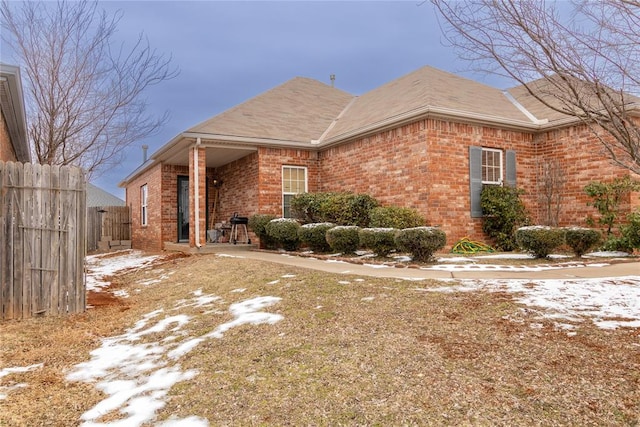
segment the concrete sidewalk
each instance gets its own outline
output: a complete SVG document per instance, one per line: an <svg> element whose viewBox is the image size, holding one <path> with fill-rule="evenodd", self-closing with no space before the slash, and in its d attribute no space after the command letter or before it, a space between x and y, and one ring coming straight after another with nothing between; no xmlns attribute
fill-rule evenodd
<svg viewBox="0 0 640 427"><path fill-rule="evenodd" d="M270 262L339 274L346 274L379 277L410 279L504 279L567 279L640 276L640 262L636 260L632 261L617 262L611 265L605 257L601 261L593 262L594 266L586 264L568 267L551 269L534 269L530 266L501 269L493 269L487 265L482 266L437 264L431 267L415 268L398 268L386 266L354 264L337 260L324 260L281 253L277 253L249 250L223 250L215 251L220 256L231 256ZM494 265L501 263L499 258ZM541 265L545 263L541 259Z"/></svg>

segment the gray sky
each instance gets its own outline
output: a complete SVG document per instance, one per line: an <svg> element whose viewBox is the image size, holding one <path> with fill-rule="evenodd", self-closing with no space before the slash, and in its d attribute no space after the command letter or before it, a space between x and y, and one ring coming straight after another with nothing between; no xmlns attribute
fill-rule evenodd
<svg viewBox="0 0 640 427"><path fill-rule="evenodd" d="M330 74L336 74L335 86L356 96L428 64L502 89L512 85L506 80L496 77L474 74L469 64L458 59L452 49L444 45L437 19L431 4L413 0L386 2L352 1L292 2L147 1L105 2L101 5L111 13L121 9L123 16L118 27L117 37L123 40L134 40L143 31L153 48L173 58L173 64L181 70L179 76L152 88L147 95L153 112L170 112L170 119L160 133L134 145L127 152L125 162L94 180L94 184L124 199L124 190L117 187L117 183L131 173L142 161L142 145L147 143L151 154L179 133L194 125L297 76L313 78L328 84Z"/></svg>

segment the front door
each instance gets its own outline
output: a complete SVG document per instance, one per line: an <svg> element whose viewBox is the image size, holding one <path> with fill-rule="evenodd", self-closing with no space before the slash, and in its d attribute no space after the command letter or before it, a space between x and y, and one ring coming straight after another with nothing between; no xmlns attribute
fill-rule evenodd
<svg viewBox="0 0 640 427"><path fill-rule="evenodd" d="M189 176L178 176L178 196L177 200L178 204L178 222L177 226L178 232L178 242L189 242Z"/></svg>

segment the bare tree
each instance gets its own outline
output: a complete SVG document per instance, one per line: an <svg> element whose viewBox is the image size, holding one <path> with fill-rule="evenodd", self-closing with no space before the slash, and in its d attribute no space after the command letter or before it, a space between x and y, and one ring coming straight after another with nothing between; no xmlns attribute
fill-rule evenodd
<svg viewBox="0 0 640 427"><path fill-rule="evenodd" d="M539 0L468 0L462 1L430 0L444 20L443 31L446 39L480 70L505 75L523 85L527 92L550 109L581 120L602 143L604 148L614 162L640 174L640 97L640 31L640 0L574 0L570 2L547 2Z"/></svg>
<svg viewBox="0 0 640 427"><path fill-rule="evenodd" d="M118 45L112 40L122 13L111 15L97 8L97 3L85 1L75 2L60 1L56 3L28 2L13 3L3 0L1 12L2 22L2 38L19 58L26 75L26 92L29 135L37 159L41 164L74 165L83 167L88 176L94 176L122 160L123 149L132 143L154 133L167 120L167 115L158 118L147 115L147 103L143 96L146 89L176 75L177 71L170 67L170 59L158 54L141 34L131 46Z"/></svg>
<svg viewBox="0 0 640 427"><path fill-rule="evenodd" d="M563 188L566 182L566 176L560 161L556 159L542 162L539 166L538 171L539 200L544 207L543 222L545 225L558 226L559 222L560 211L562 206L562 202Z"/></svg>

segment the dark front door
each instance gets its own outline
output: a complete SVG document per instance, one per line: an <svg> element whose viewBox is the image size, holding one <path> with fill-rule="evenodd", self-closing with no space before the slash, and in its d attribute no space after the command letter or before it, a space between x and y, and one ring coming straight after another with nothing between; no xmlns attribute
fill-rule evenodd
<svg viewBox="0 0 640 427"><path fill-rule="evenodd" d="M189 242L189 180L188 176L178 176L178 195L177 199L178 209L178 222L177 226L178 232L178 242Z"/></svg>

